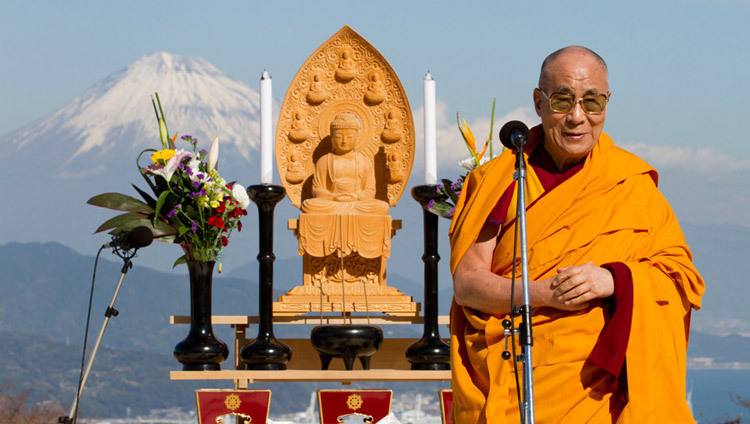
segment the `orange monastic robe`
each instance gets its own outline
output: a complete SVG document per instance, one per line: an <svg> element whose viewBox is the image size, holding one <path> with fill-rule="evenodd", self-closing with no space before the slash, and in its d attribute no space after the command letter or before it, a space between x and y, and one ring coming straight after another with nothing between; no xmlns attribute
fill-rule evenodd
<svg viewBox="0 0 750 424"><path fill-rule="evenodd" d="M529 252L529 279L535 282L555 275L558 268L592 262L597 266L612 262L623 262L631 271L633 286L633 311L626 355L628 394L614 392L612 375L586 360L610 316L604 304L596 301L583 311L569 312L546 307L533 310L533 372L536 423L612 423L617 416L617 423L675 423L694 422L685 400L686 353L691 308L699 309L704 282L692 264L692 257L678 223L669 205L657 189L657 172L641 159L615 146L610 137L603 133L580 171L534 201L527 209L527 228ZM508 317L487 315L454 303L451 312L451 356L454 423L518 423L519 417L512 360L501 359L505 344L501 321ZM450 230L452 272L475 240L488 215L512 180L515 154L507 150L496 159L472 172L465 182ZM511 277L514 227L504 232L494 252L492 271L505 277ZM532 141L526 150L531 153L543 137L541 127L532 130Z"/></svg>

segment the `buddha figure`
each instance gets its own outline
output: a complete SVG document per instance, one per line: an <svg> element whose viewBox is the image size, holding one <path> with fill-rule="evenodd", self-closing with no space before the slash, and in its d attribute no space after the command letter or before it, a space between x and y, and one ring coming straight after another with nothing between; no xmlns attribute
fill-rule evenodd
<svg viewBox="0 0 750 424"><path fill-rule="evenodd" d="M306 176L305 173L304 164L301 155L298 151L293 151L289 157L289 161L287 167L286 178L289 183L296 184L303 182Z"/></svg>
<svg viewBox="0 0 750 424"><path fill-rule="evenodd" d="M339 52L339 64L335 74L336 80L340 82L347 82L351 80L355 77L357 72L355 62L353 56L353 52L352 48L348 46L343 46Z"/></svg>
<svg viewBox="0 0 750 424"><path fill-rule="evenodd" d="M355 149L360 131L360 123L353 113L340 113L335 116L330 125L331 139L333 151L322 156L315 163L312 186L312 197L302 202L302 211L306 213L321 214L348 214L387 215L389 208L388 203L375 198L376 187L374 170L372 160Z"/></svg>
<svg viewBox="0 0 750 424"><path fill-rule="evenodd" d="M327 98L327 94L323 86L322 75L321 71L315 71L311 78L310 87L308 92L306 98L309 104L313 105L317 105L323 102Z"/></svg>
<svg viewBox="0 0 750 424"><path fill-rule="evenodd" d="M402 168L401 154L397 149L387 154L387 160L386 164L387 174L387 181L390 183L397 183L404 179L404 172Z"/></svg>
<svg viewBox="0 0 750 424"><path fill-rule="evenodd" d="M385 142L392 143L399 141L401 138L401 126L399 121L397 118L397 111L394 109L390 109L385 115L385 124L384 129L381 135L381 139Z"/></svg>
<svg viewBox="0 0 750 424"><path fill-rule="evenodd" d="M304 142L310 135L310 131L308 130L304 111L298 110L293 113L294 117L291 128L288 133L288 138L292 141L298 143Z"/></svg>
<svg viewBox="0 0 750 424"><path fill-rule="evenodd" d="M365 102L369 105L376 105L382 103L385 99L386 96L382 73L378 70L372 70L368 76L368 87L364 97Z"/></svg>

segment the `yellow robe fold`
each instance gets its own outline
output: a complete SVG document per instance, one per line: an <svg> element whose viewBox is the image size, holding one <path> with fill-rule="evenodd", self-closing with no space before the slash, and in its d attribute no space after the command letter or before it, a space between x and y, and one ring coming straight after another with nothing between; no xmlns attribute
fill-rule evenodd
<svg viewBox="0 0 750 424"><path fill-rule="evenodd" d="M578 265L592 261L598 266L610 262L622 262L630 268L633 280L633 313L626 357L629 394L612 393L611 375L586 360L609 317L607 310L598 302L592 302L586 310L570 312L549 308L533 309L533 358L536 423L612 423L612 416L619 416L618 423L673 423L694 422L685 400L686 351L691 307L698 310L705 284L692 263L692 256L672 210L658 190L656 171L639 158L615 146L609 136L603 133L580 171L527 207L527 230L529 250L529 280L541 280L555 275L559 267ZM454 302L451 312L451 355L454 423L519 423L513 363L500 357L505 345L501 321L507 317L486 315ZM452 272L477 237L487 217L513 178L514 154L507 150L499 157L471 173L465 182L450 229ZM514 261L512 255L515 229L510 227L498 242L492 261L492 271L509 279ZM532 140L527 151L531 152L542 138L541 127L532 129Z"/></svg>

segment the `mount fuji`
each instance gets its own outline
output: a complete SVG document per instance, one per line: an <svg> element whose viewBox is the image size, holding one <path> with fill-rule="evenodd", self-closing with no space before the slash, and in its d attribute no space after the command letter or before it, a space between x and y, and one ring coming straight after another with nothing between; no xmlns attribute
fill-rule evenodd
<svg viewBox="0 0 750 424"><path fill-rule="evenodd" d="M114 191L137 196L129 183L144 186L136 167L136 157L145 148L160 148L158 127L150 97L155 92L159 93L170 133L189 134L199 139L199 148L208 148L214 136L218 136L221 144L219 167L221 174L229 181L236 180L246 186L257 182L259 139L259 93L243 82L233 79L204 59L160 52L139 59L95 84L63 107L47 117L0 137L0 176L4 182L2 190L5 206L0 226L0 242L58 241L83 252L89 252L106 240L104 236L91 237L93 230L114 213L87 205L86 200L96 194ZM179 255L178 249L170 247L172 259ZM177 147L190 148L186 143L177 139ZM278 112L278 103L274 101L274 111Z"/></svg>
<svg viewBox="0 0 750 424"><path fill-rule="evenodd" d="M47 164L46 171L56 178L69 179L89 178L102 174L112 166L123 163L123 155L134 158L142 149L158 147L158 129L149 97L155 92L159 92L171 133L191 134L207 145L214 136L220 136L225 161L230 158L250 164L252 156L259 146L259 93L242 82L232 79L204 59L161 52L139 59L124 69L109 76L51 115L0 138L0 157L18 163L18 159L54 157L53 163ZM0 172L10 172L7 168Z"/></svg>

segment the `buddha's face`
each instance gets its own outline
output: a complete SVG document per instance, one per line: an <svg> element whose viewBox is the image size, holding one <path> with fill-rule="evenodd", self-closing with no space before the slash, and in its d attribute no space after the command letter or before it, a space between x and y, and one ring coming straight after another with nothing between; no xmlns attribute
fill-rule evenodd
<svg viewBox="0 0 750 424"><path fill-rule="evenodd" d="M358 133L358 129L334 129L331 135L333 149L335 154L342 155L353 151L356 144Z"/></svg>

